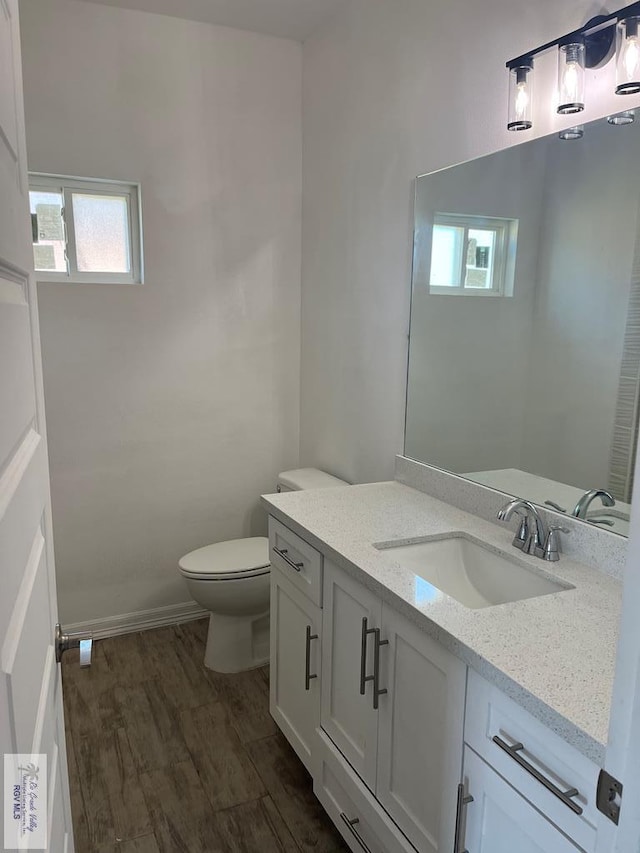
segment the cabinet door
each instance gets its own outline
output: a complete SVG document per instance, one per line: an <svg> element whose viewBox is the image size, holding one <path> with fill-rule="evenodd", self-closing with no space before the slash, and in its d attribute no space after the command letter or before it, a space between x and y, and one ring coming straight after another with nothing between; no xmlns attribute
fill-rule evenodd
<svg viewBox="0 0 640 853"><path fill-rule="evenodd" d="M321 723L322 727L368 787L375 792L378 712L373 707L373 681L366 681L364 695L360 693L362 673L369 679L373 673L374 657L374 633L363 636L364 627L370 630L380 627L381 607L379 599L371 592L325 559L323 627Z"/></svg>
<svg viewBox="0 0 640 853"><path fill-rule="evenodd" d="M464 826L466 817L466 830L463 834L464 841L460 846L460 852L466 848L473 853L560 853L578 853L579 849L551 823L469 748L465 748L464 767L463 774L466 791L474 800L462 808L467 813L460 816Z"/></svg>
<svg viewBox="0 0 640 853"><path fill-rule="evenodd" d="M320 710L321 610L295 588L291 582L272 566L271 577L271 607L270 710L274 719L306 767L311 773L313 746L319 724Z"/></svg>
<svg viewBox="0 0 640 853"><path fill-rule="evenodd" d="M453 848L457 788L462 760L466 672L465 664L387 605L382 606L382 639L388 641L381 653L381 688L388 691L380 700L378 743L377 798L416 848L424 853L449 853Z"/></svg>

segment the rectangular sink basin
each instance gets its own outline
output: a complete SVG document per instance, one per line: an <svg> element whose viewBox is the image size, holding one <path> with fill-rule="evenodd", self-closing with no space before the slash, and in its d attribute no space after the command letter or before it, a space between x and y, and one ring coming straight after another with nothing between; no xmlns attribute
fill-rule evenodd
<svg viewBox="0 0 640 853"><path fill-rule="evenodd" d="M521 560L491 547L468 535L459 533L451 536L431 538L410 544L381 543L375 546L399 564L436 588L472 610L550 594L574 588L570 585L537 572ZM423 595L423 601L429 600L429 595Z"/></svg>

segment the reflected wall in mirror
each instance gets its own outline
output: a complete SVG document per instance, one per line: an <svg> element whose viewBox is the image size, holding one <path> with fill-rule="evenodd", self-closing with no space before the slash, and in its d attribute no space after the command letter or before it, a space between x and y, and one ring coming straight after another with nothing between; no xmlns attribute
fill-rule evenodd
<svg viewBox="0 0 640 853"><path fill-rule="evenodd" d="M414 260L405 442L405 455L511 494L568 512L616 533L627 534L637 440L640 372L640 178L637 165L640 152L640 123L617 127L603 120L586 125L583 139L567 142L555 135L535 140L417 179ZM592 489L610 492L615 505L602 493L581 498Z"/></svg>

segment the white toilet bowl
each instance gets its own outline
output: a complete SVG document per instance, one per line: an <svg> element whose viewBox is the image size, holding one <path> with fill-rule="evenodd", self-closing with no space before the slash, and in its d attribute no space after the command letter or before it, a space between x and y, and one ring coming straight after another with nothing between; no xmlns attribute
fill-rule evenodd
<svg viewBox="0 0 640 853"><path fill-rule="evenodd" d="M188 554L179 561L179 569L194 600L210 612L209 629L204 663L207 667L218 672L230 673L258 667L267 663L269 658L269 619L270 573L268 540L265 536L219 543L202 548Z"/></svg>
<svg viewBox="0 0 640 853"><path fill-rule="evenodd" d="M210 612L209 629L204 663L209 669L224 673L231 673L262 666L269 661L270 564L268 539L263 536L222 542L201 548L188 554L179 561L179 570L185 580L193 600ZM286 491L347 486L345 482L318 470L310 468L284 472L278 477L278 491Z"/></svg>

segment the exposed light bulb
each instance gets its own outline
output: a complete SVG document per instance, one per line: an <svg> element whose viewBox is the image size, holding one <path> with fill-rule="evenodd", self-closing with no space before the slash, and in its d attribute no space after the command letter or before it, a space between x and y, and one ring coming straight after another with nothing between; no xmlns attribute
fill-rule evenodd
<svg viewBox="0 0 640 853"><path fill-rule="evenodd" d="M572 100L576 100L578 88L578 73L576 63L568 63L566 66L563 78L563 89L567 96Z"/></svg>
<svg viewBox="0 0 640 853"><path fill-rule="evenodd" d="M576 41L558 46L558 80L559 102L557 109L558 114L570 114L579 112L584 109L584 101L585 79L584 75L585 57L585 46L583 41Z"/></svg>
<svg viewBox="0 0 640 853"><path fill-rule="evenodd" d="M515 111L516 119L521 121L526 117L530 99L529 96L528 87L526 82L517 85L517 92L515 102Z"/></svg>

